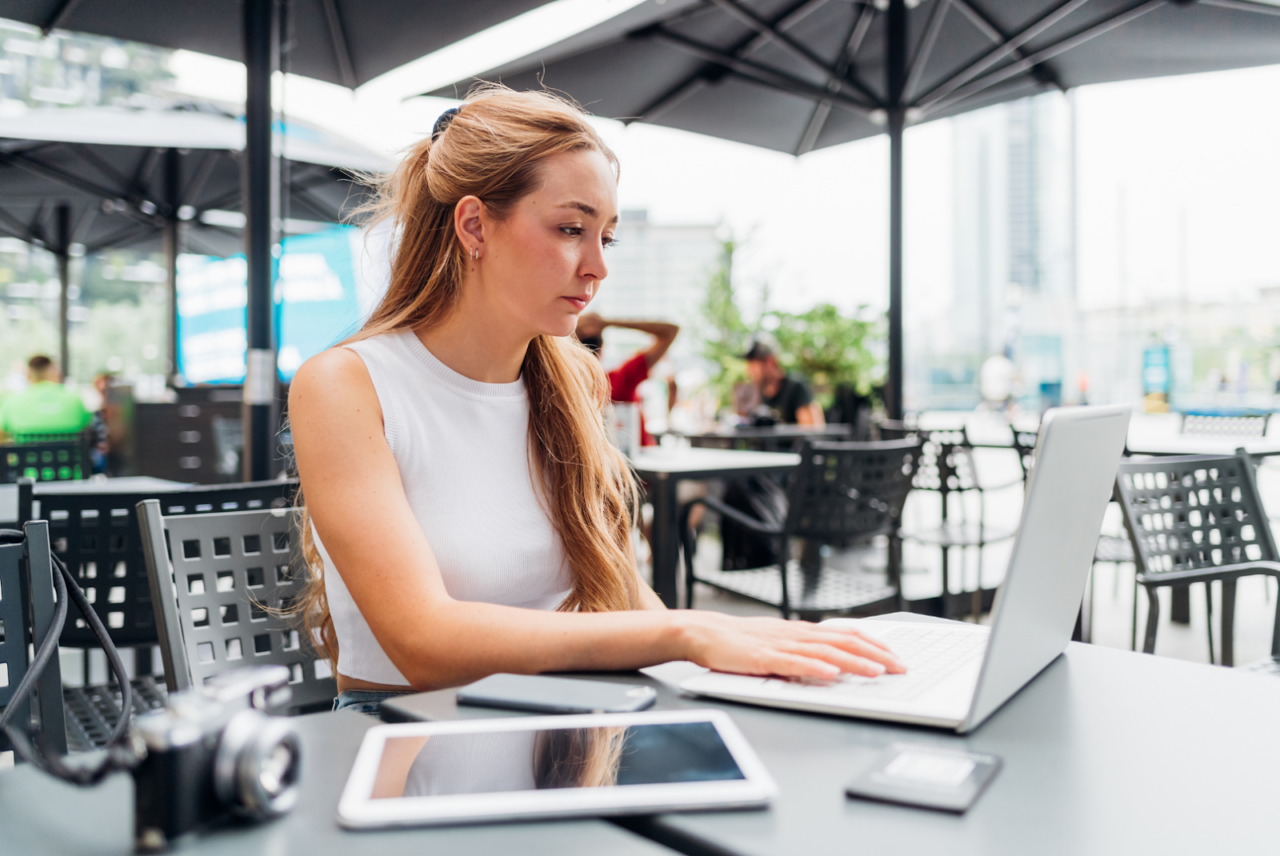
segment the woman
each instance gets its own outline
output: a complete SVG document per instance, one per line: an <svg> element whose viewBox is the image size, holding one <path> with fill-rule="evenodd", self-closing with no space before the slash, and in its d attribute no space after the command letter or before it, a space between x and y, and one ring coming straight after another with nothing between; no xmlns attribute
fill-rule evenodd
<svg viewBox="0 0 1280 856"><path fill-rule="evenodd" d="M808 623L690 611L668 612L638 576L629 536L636 497L625 459L608 444L601 417L609 389L597 360L569 336L607 274L604 253L617 228L617 161L578 109L550 95L486 87L446 115L382 185L379 212L398 226L389 291L358 335L308 361L292 380L290 411L298 467L308 512L313 580L303 609L335 655L340 707L373 712L389 694L464 684L493 673L631 669L681 658L726 671L822 678L903 670L889 651L855 632L824 629Z"/></svg>

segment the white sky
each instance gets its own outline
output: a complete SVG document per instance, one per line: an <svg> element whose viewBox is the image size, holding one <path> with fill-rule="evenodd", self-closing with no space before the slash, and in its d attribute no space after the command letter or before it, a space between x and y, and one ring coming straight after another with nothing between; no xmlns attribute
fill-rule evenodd
<svg viewBox="0 0 1280 856"><path fill-rule="evenodd" d="M1278 67L1086 87L1078 91L1078 224L1080 301L1087 307L1179 295L1184 279L1191 298L1210 299L1280 282L1280 76ZM620 201L623 208L649 208L651 219L665 223L719 223L750 240L739 261L737 280L748 289L769 282L774 306L801 310L826 299L849 309L863 302L882 309L887 300L887 139L881 137L795 157L669 129L599 120L600 128L622 162ZM289 75L277 92L286 113L332 129L391 157L428 132L449 101L410 97L530 52L623 11L639 0L561 0L371 81L356 91ZM906 157L906 286L908 311L935 308L949 296L951 281L951 128L945 120L908 130ZM172 65L180 92L242 103L245 75L239 63L178 51Z"/></svg>

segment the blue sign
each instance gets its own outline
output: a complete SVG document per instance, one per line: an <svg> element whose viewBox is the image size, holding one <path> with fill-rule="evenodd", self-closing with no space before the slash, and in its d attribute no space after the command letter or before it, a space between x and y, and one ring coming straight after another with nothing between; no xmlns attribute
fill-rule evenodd
<svg viewBox="0 0 1280 856"><path fill-rule="evenodd" d="M1144 395L1155 394L1169 395L1171 386L1170 353L1168 346L1153 346L1145 349L1143 355L1143 361L1142 382Z"/></svg>
<svg viewBox="0 0 1280 856"><path fill-rule="evenodd" d="M281 257L275 267L274 299L276 307L278 364L281 380L288 381L305 360L355 331L360 320L353 263L352 243L360 231L351 226L335 226L319 232L284 238ZM178 371L188 383L243 383L246 371L247 263L242 253L224 259L186 254L178 259Z"/></svg>

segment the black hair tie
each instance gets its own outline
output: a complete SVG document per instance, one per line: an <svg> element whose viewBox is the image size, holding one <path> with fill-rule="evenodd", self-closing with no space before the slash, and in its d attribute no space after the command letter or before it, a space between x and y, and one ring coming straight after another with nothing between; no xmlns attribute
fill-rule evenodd
<svg viewBox="0 0 1280 856"><path fill-rule="evenodd" d="M455 117L459 112L459 108L450 108L442 113L435 122L432 133L431 138L433 142L439 138L447 129Z"/></svg>

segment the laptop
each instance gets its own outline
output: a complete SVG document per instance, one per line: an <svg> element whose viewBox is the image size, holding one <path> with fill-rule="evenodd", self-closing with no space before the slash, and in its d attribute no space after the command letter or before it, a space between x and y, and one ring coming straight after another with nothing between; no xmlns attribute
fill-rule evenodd
<svg viewBox="0 0 1280 856"><path fill-rule="evenodd" d="M1126 438L1131 411L1130 406L1052 408L1044 416L1007 575L997 594L990 628L971 624L841 619L824 622L826 626L854 626L887 643L908 666L907 674L866 678L846 674L833 681L805 681L705 672L680 682L681 689L694 694L754 704L939 727L965 733L977 727L1062 653L1072 633Z"/></svg>

